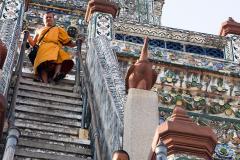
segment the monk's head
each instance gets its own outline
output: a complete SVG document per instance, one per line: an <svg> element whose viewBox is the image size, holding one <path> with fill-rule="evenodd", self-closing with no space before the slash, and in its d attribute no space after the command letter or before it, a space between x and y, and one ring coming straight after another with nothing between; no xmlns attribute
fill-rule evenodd
<svg viewBox="0 0 240 160"><path fill-rule="evenodd" d="M118 151L114 151L112 156L112 160L130 160L130 158L127 152L123 150L116 150Z"/></svg>
<svg viewBox="0 0 240 160"><path fill-rule="evenodd" d="M54 13L52 11L48 11L44 14L43 19L43 21L45 26L51 27L55 24L54 17Z"/></svg>

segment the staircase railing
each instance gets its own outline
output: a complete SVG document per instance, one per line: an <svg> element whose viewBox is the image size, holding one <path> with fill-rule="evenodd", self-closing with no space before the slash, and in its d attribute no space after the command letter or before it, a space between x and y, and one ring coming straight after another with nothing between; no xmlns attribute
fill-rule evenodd
<svg viewBox="0 0 240 160"><path fill-rule="evenodd" d="M89 77L88 81L91 85L94 106L96 113L96 117L98 124L97 128L97 132L93 131L92 134L99 134L101 150L101 158L107 160L111 159L112 152L115 150L122 149L123 125L123 108L125 101L125 92L124 81L119 68L117 58L113 52L110 47L110 41L106 37L100 36L91 40L90 39L89 48L87 54L86 62L87 74L85 76Z"/></svg>
<svg viewBox="0 0 240 160"><path fill-rule="evenodd" d="M79 40L77 44L78 48L78 52L77 57L79 58L80 66L82 74L80 84L81 82L81 89L83 101L83 111L82 128L87 128L89 124L87 124L89 117L91 117L90 131L92 139L94 143L95 154L94 152L94 159L103 159L107 160L111 159L112 152L118 149L122 149L123 123L123 106L125 102L125 88L123 83L124 81L119 68L116 56L110 48L110 44L108 40L104 37L98 37L92 41L88 50L87 57L84 61L81 54L81 44ZM90 108L90 116L89 114L88 108Z"/></svg>
<svg viewBox="0 0 240 160"><path fill-rule="evenodd" d="M3 160L13 160L14 158L15 150L17 143L18 138L20 135L20 131L16 128L14 124L15 118L15 110L17 94L19 88L21 75L22 75L22 69L25 52L25 49L27 38L29 34L29 32L28 31L24 31L24 37L22 42L21 49L14 75L15 83L13 91L13 93L10 106L8 112L7 120L9 125L9 127L7 141L3 157Z"/></svg>
<svg viewBox="0 0 240 160"><path fill-rule="evenodd" d="M77 76L80 76L79 71L81 69L83 73L81 79L81 88L83 96L84 102L83 109L83 113L86 113L87 106L89 103L89 107L91 112L91 123L94 133L95 131L94 140L96 154L96 158L97 160L101 160L100 147L98 131L98 125L97 123L95 109L93 105L93 101L91 92L90 87L86 66L83 60L81 53L81 44L82 44L81 40L77 40ZM82 128L85 128L85 120L82 120L81 125L82 123ZM76 84L80 83L79 82L79 77L76 77ZM82 119L85 119L86 115L81 116L85 118Z"/></svg>
<svg viewBox="0 0 240 160"><path fill-rule="evenodd" d="M0 76L0 93L4 95L5 96L7 96L9 85L11 79L15 61L17 58L18 41L20 38L21 33L23 16L24 10L24 4L22 4L18 16L17 20L15 19L3 19L3 17L0 21L0 37L2 41L6 44L8 50L4 65L2 69L2 72Z"/></svg>

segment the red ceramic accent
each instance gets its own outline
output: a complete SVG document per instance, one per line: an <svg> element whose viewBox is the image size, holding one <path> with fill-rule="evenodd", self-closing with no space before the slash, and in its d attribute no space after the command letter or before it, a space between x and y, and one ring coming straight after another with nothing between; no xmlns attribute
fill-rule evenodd
<svg viewBox="0 0 240 160"><path fill-rule="evenodd" d="M93 0L89 1L85 16L85 21L88 22L89 22L91 17L94 12L100 12L105 13L112 14L113 18L114 17L117 15L119 8L115 3L107 1L108 0Z"/></svg>
<svg viewBox="0 0 240 160"><path fill-rule="evenodd" d="M180 106L176 106L171 117L171 119L165 122L158 127L155 134L152 145L152 149L149 155L149 160L155 160L155 155L154 151L156 146L161 140L167 147L168 155L183 153L184 154L197 156L197 157L206 159L207 160L211 159L214 149L217 143L217 137L210 127L196 125L186 114L186 111Z"/></svg>
<svg viewBox="0 0 240 160"><path fill-rule="evenodd" d="M232 19L234 18L229 17L229 19L227 21L223 22L221 27L220 34L222 36L226 36L227 34L231 34L240 35L240 23L237 23L237 22Z"/></svg>
<svg viewBox="0 0 240 160"><path fill-rule="evenodd" d="M149 38L145 36L143 48L142 49L141 54L139 58L136 63L131 66L128 70L126 75L125 80L126 91L128 91L129 88L134 88L146 90L150 90L153 86L155 83L157 78L157 74L155 70L153 69L152 68L152 64L148 59L148 44Z"/></svg>

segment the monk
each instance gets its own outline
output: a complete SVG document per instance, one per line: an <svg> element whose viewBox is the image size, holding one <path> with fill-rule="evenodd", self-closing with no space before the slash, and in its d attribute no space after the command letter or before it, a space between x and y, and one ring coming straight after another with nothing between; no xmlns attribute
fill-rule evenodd
<svg viewBox="0 0 240 160"><path fill-rule="evenodd" d="M149 38L147 37L144 38L144 44L141 53L140 57L135 64L130 67L127 72L127 74L125 80L126 91L127 93L129 88L134 88L146 90L150 90L153 86L155 83L157 78L157 74L152 68L152 64L148 59L148 44Z"/></svg>
<svg viewBox="0 0 240 160"><path fill-rule="evenodd" d="M46 12L43 17L43 21L45 26L41 28L36 30L36 33L34 38L33 39L30 35L28 38L29 43L32 47L33 46L39 41L44 34L45 34L44 38L42 40L39 45L39 49L36 56L33 67L34 69L35 78L40 77L41 82L47 83L51 80L54 80L56 82L64 78L67 73L71 70L74 64L69 53L64 51L61 46L64 46L75 47L76 45L70 38L66 31L62 28L57 26L55 26L54 16L53 12ZM47 32L48 28L50 30Z"/></svg>

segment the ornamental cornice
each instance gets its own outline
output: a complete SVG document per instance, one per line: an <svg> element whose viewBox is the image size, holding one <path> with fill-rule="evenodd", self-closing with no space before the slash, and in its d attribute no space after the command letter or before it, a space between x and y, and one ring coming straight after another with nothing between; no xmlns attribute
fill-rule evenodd
<svg viewBox="0 0 240 160"><path fill-rule="evenodd" d="M156 26L148 24L142 24L135 22L131 22L127 23L122 21L119 18L114 24L114 28L116 33L122 33L134 35L143 35L141 36L147 35L150 37L158 39L163 39L179 41L189 43L197 44L212 47L223 49L226 45L227 43L227 39L226 37L209 34L179 29L161 26Z"/></svg>
<svg viewBox="0 0 240 160"><path fill-rule="evenodd" d="M153 61L156 65L159 64L163 64L172 66L176 66L178 68L185 68L191 69L196 71L194 72L207 72L221 76L234 77L240 77L240 69L238 64L234 62L216 58L214 58L207 56L184 52L180 51L176 51L165 49L154 47L156 48L149 49L149 53L151 61ZM139 55L141 50L142 45L114 40L111 46L116 53L120 57L126 61L135 61Z"/></svg>
<svg viewBox="0 0 240 160"><path fill-rule="evenodd" d="M59 12L65 14L80 15L84 15L86 10L87 5L87 1L83 0L83 1L70 0L64 1L66 0L56 0L52 1L44 0L28 0L29 4L28 2L29 6L27 7L35 8L41 10L49 10L49 9L58 11Z"/></svg>

